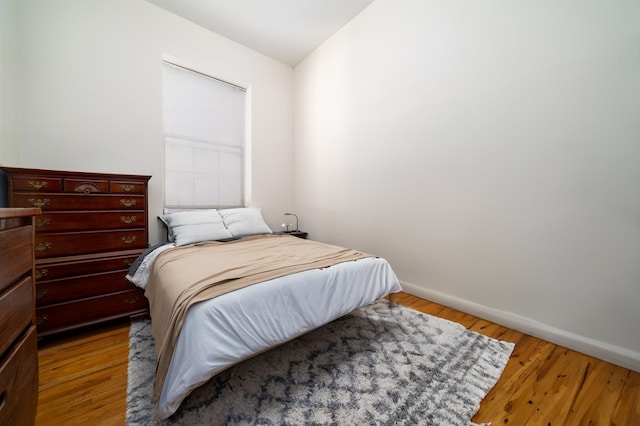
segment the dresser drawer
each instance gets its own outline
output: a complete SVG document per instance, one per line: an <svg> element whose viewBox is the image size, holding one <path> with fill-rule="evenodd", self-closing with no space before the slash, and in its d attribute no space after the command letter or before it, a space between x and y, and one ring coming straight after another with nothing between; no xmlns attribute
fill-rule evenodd
<svg viewBox="0 0 640 426"><path fill-rule="evenodd" d="M143 294L141 289L131 289L133 290L86 299L81 299L76 301L43 307L38 307L36 311L36 321L39 335L45 335L51 332L63 331L111 319L146 313L148 309L147 301Z"/></svg>
<svg viewBox="0 0 640 426"><path fill-rule="evenodd" d="M146 233L144 229L121 231L107 231L68 233L36 234L35 241L35 255L36 259L52 257L64 256L132 249L139 248L146 248Z"/></svg>
<svg viewBox="0 0 640 426"><path fill-rule="evenodd" d="M114 194L145 194L145 184L141 182L125 181L110 181L110 192Z"/></svg>
<svg viewBox="0 0 640 426"><path fill-rule="evenodd" d="M103 193L108 192L109 184L108 180L86 179L80 179L66 178L64 186L66 192L81 193L85 194L96 193Z"/></svg>
<svg viewBox="0 0 640 426"><path fill-rule="evenodd" d="M33 316L33 289L31 277L27 277L4 292L0 294L0 322L3 326L0 327L0 357L7 349L29 325Z"/></svg>
<svg viewBox="0 0 640 426"><path fill-rule="evenodd" d="M43 212L52 211L91 210L144 210L145 206L145 197L141 195L123 195L107 194L95 195L91 194L87 195L28 193L14 193L12 200L14 207L36 207L41 208Z"/></svg>
<svg viewBox="0 0 640 426"><path fill-rule="evenodd" d="M81 299L116 292L129 290L134 287L126 278L127 271L114 271L98 274L88 275L58 280L48 281L36 284L36 302L39 307L69 301L76 299Z"/></svg>
<svg viewBox="0 0 640 426"><path fill-rule="evenodd" d="M35 223L37 232L83 231L86 230L115 229L144 228L146 225L146 214L142 211L105 211L101 212L87 211L80 212L47 212L37 217Z"/></svg>
<svg viewBox="0 0 640 426"><path fill-rule="evenodd" d="M27 426L33 426L37 407L38 375L37 341L35 327L31 326L21 339L14 346L0 365L0 424L4 425Z"/></svg>
<svg viewBox="0 0 640 426"><path fill-rule="evenodd" d="M13 190L16 191L41 192L60 192L62 189L62 179L60 178L37 176L15 176L12 181Z"/></svg>
<svg viewBox="0 0 640 426"><path fill-rule="evenodd" d="M120 255L105 257L105 254L94 255L78 256L66 259L62 258L39 260L36 265L35 274L36 283L64 278L74 277L116 271L126 271L143 251L141 248L140 250L135 250L120 252Z"/></svg>
<svg viewBox="0 0 640 426"><path fill-rule="evenodd" d="M0 293L2 291L21 276L29 272L32 267L31 248L32 226L23 226L21 227L0 232Z"/></svg>

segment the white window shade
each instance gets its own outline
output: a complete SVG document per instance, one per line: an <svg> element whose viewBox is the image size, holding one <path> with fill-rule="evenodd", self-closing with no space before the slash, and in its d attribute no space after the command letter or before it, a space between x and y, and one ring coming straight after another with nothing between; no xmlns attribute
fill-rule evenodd
<svg viewBox="0 0 640 426"><path fill-rule="evenodd" d="M164 96L165 156L165 207L227 207L244 205L245 113L245 90L215 79L165 62L164 69Z"/></svg>

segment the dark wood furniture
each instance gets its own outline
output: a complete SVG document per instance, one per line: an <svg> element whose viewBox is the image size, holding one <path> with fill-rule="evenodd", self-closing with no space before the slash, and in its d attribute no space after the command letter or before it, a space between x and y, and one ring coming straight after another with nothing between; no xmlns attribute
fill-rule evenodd
<svg viewBox="0 0 640 426"><path fill-rule="evenodd" d="M34 301L34 232L33 217L41 211L37 208L21 209L4 209L0 210L0 425L33 425L35 420L38 396L38 361Z"/></svg>
<svg viewBox="0 0 640 426"><path fill-rule="evenodd" d="M127 281L125 277L129 266L148 245L147 187L150 176L75 172L1 167L7 176L10 207L37 207L43 209L35 224L35 242L36 320L38 337L122 317L148 314L148 305L142 291Z"/></svg>
<svg viewBox="0 0 640 426"><path fill-rule="evenodd" d="M276 232L276 234L286 234L290 235L303 239L307 239L308 235L308 233L307 232L299 231L290 231L286 232L282 231L284 232Z"/></svg>

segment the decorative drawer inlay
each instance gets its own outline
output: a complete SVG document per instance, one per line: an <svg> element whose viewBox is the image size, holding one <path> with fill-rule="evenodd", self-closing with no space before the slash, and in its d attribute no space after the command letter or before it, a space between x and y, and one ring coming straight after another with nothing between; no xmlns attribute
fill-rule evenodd
<svg viewBox="0 0 640 426"><path fill-rule="evenodd" d="M86 194L95 193L104 193L108 192L108 181L104 180L90 179L85 179L65 178L65 188L66 192L82 193Z"/></svg>
<svg viewBox="0 0 640 426"><path fill-rule="evenodd" d="M74 192L81 192L87 194L100 192L100 188L96 185L92 183L80 183L82 184L77 184L73 189Z"/></svg>

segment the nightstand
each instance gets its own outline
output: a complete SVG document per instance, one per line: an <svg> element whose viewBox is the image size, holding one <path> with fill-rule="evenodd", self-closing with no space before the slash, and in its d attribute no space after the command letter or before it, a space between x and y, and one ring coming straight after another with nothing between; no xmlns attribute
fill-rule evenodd
<svg viewBox="0 0 640 426"><path fill-rule="evenodd" d="M306 239L307 239L308 234L307 232L299 231L292 231L286 232L282 231L284 232L275 232L275 234L284 235L291 235L299 238Z"/></svg>

